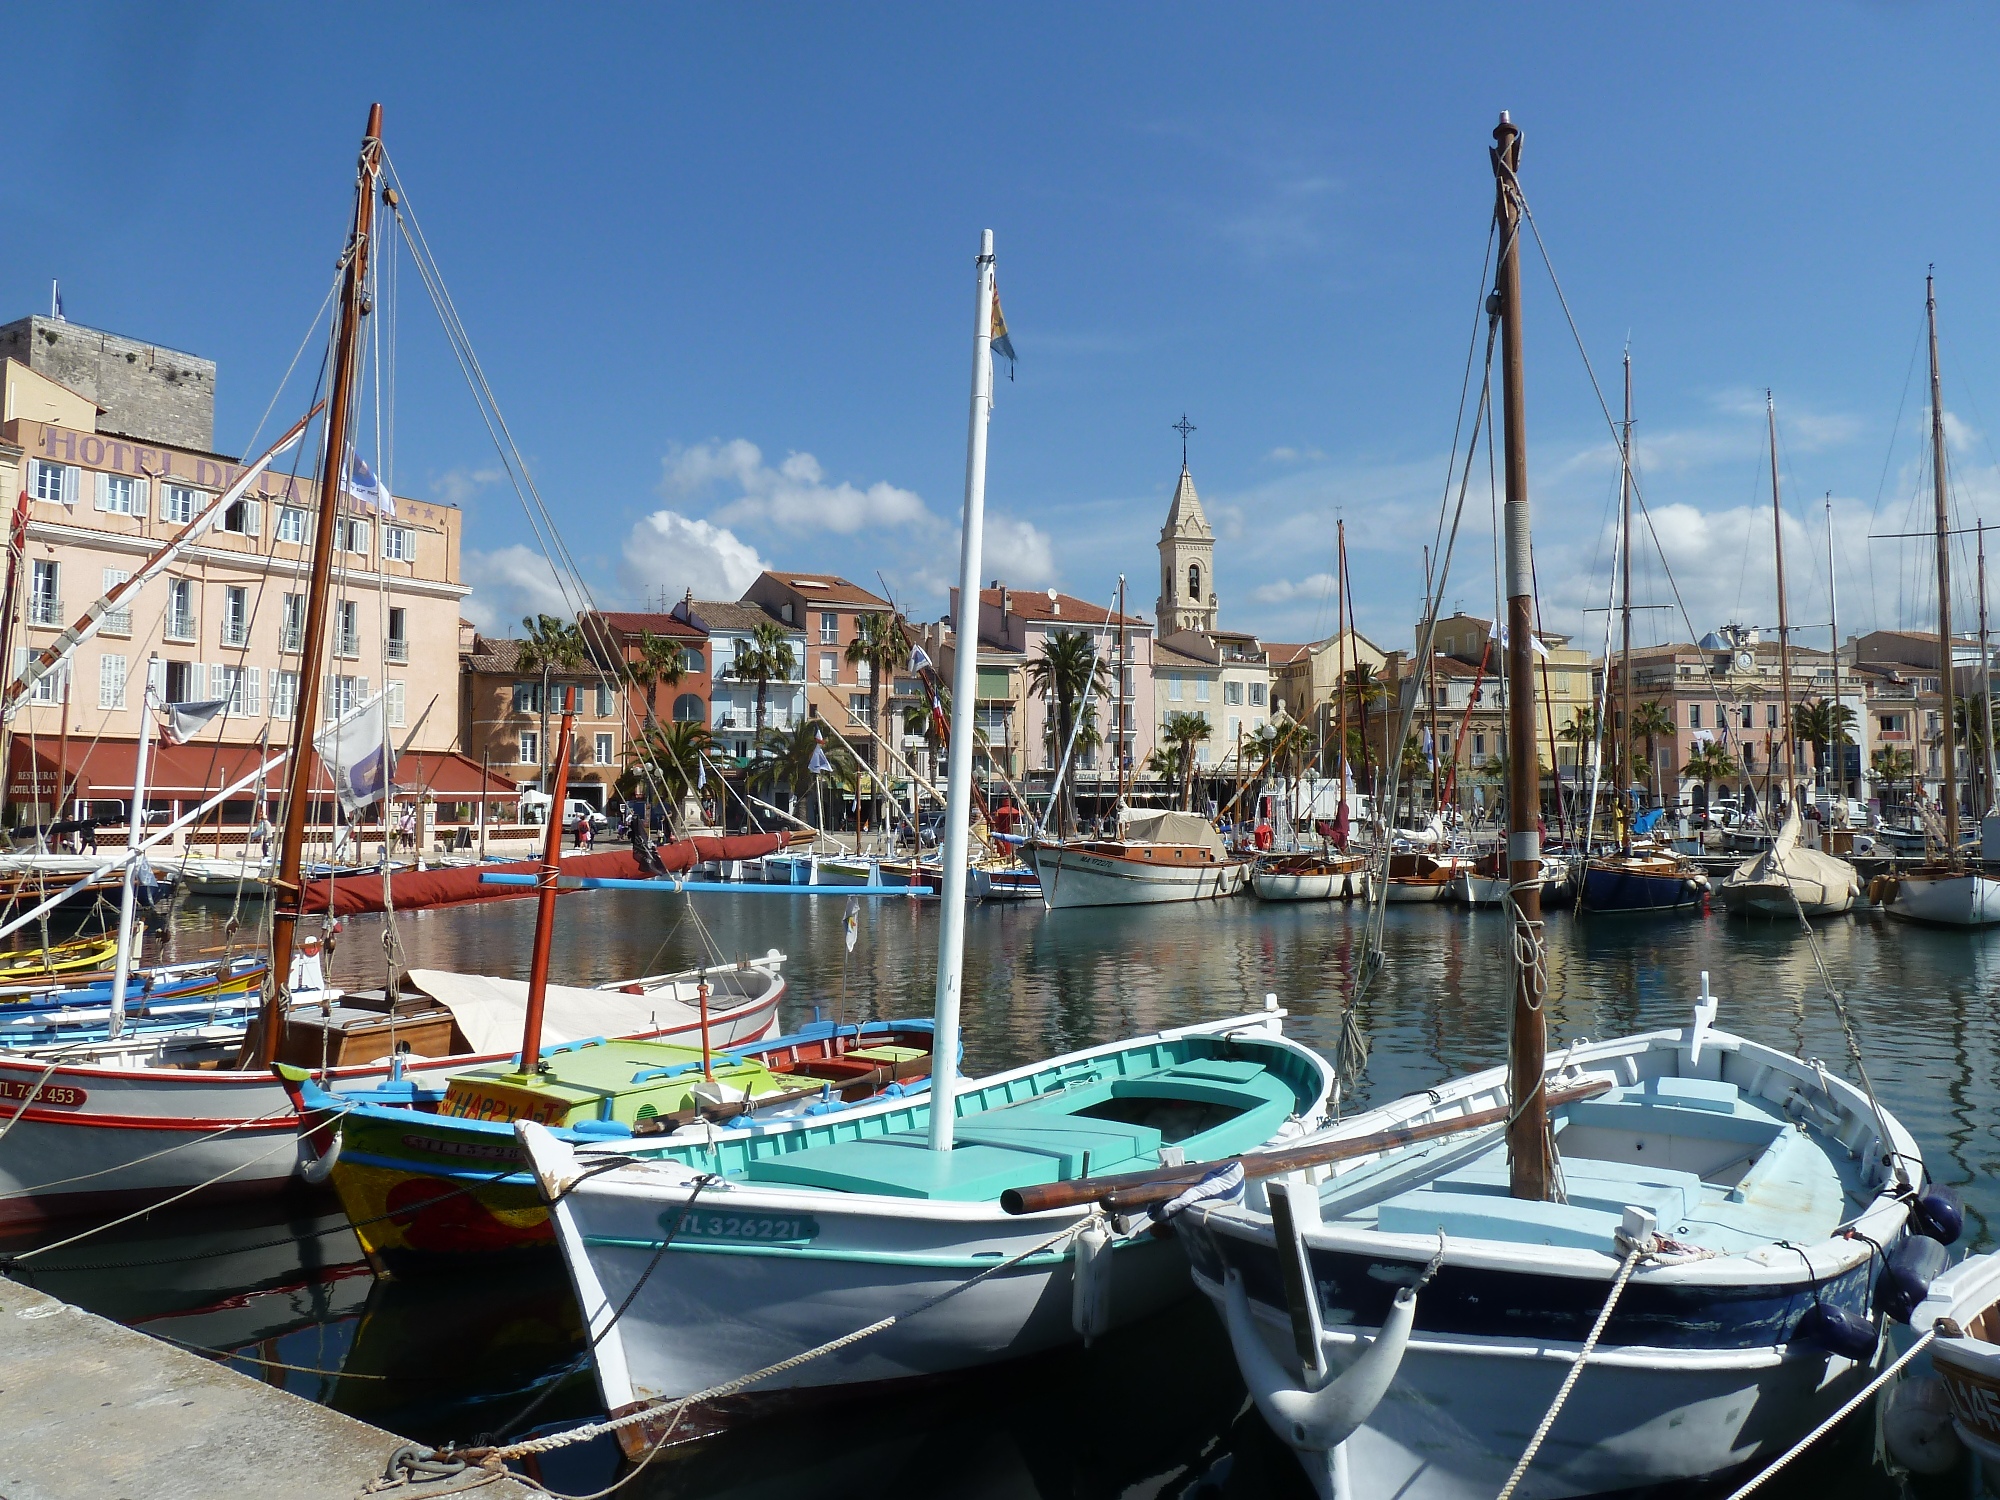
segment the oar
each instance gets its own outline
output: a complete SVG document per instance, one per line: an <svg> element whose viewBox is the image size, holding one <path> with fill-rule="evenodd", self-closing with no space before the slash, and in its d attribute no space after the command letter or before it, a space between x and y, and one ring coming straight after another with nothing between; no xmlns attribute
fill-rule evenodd
<svg viewBox="0 0 2000 1500"><path fill-rule="evenodd" d="M1373 1154L1505 1122L1512 1106L1503 1105L1463 1115L1289 1150L1254 1153L1182 1166L1008 1189L1001 1194L1002 1209L1009 1214L1026 1214L1096 1202L1117 1213L1167 1201L1209 1174L1240 1163L1247 1178L1262 1178ZM1598 1096L1614 1087L1610 1080L1599 1079L1573 1088L1548 1092L1547 1106L1557 1108Z"/></svg>

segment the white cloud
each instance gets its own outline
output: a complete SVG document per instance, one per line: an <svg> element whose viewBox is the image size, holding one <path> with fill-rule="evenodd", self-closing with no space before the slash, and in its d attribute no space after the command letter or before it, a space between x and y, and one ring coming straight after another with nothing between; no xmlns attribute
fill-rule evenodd
<svg viewBox="0 0 2000 1500"><path fill-rule="evenodd" d="M499 467L479 468L460 466L449 470L434 479L431 484L432 493L440 502L461 508L479 492L501 481L506 476Z"/></svg>
<svg viewBox="0 0 2000 1500"><path fill-rule="evenodd" d="M1054 582L1058 576L1051 535L1026 521L1003 517L988 516L984 527L981 570L984 578L1000 578L1017 587L1042 587Z"/></svg>
<svg viewBox="0 0 2000 1500"><path fill-rule="evenodd" d="M1251 597L1257 602L1267 604L1280 604L1302 599L1317 602L1331 597L1335 591L1335 581L1331 573L1320 572L1297 581L1281 579L1251 589Z"/></svg>
<svg viewBox="0 0 2000 1500"><path fill-rule="evenodd" d="M698 597L729 600L739 597L759 573L769 567L752 546L726 528L664 508L638 521L627 536L618 566L620 582L636 603L658 601L663 590L669 601L680 597L691 588Z"/></svg>
<svg viewBox="0 0 2000 1500"><path fill-rule="evenodd" d="M509 636L517 631L522 617L543 612L565 616L571 614L571 605L558 586L554 571L545 555L518 543L489 552L467 550L463 555L462 576L474 591L462 601L461 612L483 631Z"/></svg>
<svg viewBox="0 0 2000 1500"><path fill-rule="evenodd" d="M723 524L760 523L789 532L829 531L848 535L869 527L913 527L939 524L916 493L879 481L863 489L847 482L828 485L823 467L811 453L793 452L776 468L767 464L760 449L745 439L675 448L663 461L662 493L670 497L700 497L719 487L734 491L713 514Z"/></svg>

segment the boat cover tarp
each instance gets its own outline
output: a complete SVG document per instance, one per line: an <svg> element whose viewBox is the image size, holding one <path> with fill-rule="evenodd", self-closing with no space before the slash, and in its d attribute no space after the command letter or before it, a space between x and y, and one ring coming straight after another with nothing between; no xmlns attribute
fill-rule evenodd
<svg viewBox="0 0 2000 1500"><path fill-rule="evenodd" d="M1775 838L1772 847L1741 862L1727 883L1758 885L1783 881L1789 882L1803 903L1835 903L1859 891L1860 879L1856 867L1848 861L1800 845L1804 829L1795 803Z"/></svg>
<svg viewBox="0 0 2000 1500"><path fill-rule="evenodd" d="M671 988L647 996L551 984L547 986L541 1039L545 1047L593 1037L612 1037L700 1023L698 1009L673 999ZM413 968L407 975L411 984L449 1010L474 1053L506 1053L518 1049L523 1033L528 988L527 981Z"/></svg>
<svg viewBox="0 0 2000 1500"><path fill-rule="evenodd" d="M1226 853L1224 842L1214 826L1206 819L1194 814L1175 811L1128 808L1121 810L1119 817L1119 837L1126 841L1202 847L1222 858Z"/></svg>
<svg viewBox="0 0 2000 1500"><path fill-rule="evenodd" d="M390 904L401 911L534 896L534 887L483 884L485 874L536 874L540 868L539 858L514 862L403 871L390 877ZM784 847L786 837L778 832L715 837L698 836L657 846L656 853L668 873L685 872L703 861L755 859ZM385 911L382 879L376 874L306 882L304 910L310 913L326 912L330 905L335 916ZM628 848L599 853L567 855L560 860L561 874L571 877L641 879L646 877Z"/></svg>

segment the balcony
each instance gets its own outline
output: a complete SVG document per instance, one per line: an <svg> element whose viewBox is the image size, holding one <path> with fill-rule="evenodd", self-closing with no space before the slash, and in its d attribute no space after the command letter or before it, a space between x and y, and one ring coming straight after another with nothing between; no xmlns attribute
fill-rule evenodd
<svg viewBox="0 0 2000 1500"><path fill-rule="evenodd" d="M286 624L282 629L280 647L282 652L295 654L302 652L304 627L300 624Z"/></svg>
<svg viewBox="0 0 2000 1500"><path fill-rule="evenodd" d="M46 594L32 594L29 601L29 624L36 626L59 626L65 623L62 601L59 597Z"/></svg>
<svg viewBox="0 0 2000 1500"><path fill-rule="evenodd" d="M165 640L192 643L197 639L197 628L195 616L191 611L168 611L164 628Z"/></svg>
<svg viewBox="0 0 2000 1500"><path fill-rule="evenodd" d="M384 643L384 661L394 664L406 664L409 659L409 647L406 639L391 637Z"/></svg>
<svg viewBox="0 0 2000 1500"><path fill-rule="evenodd" d="M358 633L343 633L336 636L334 644L334 655L344 659L360 659L360 642Z"/></svg>
<svg viewBox="0 0 2000 1500"><path fill-rule="evenodd" d="M232 620L224 622L221 629L220 644L225 647L240 648L248 645L249 638L249 629L247 621Z"/></svg>

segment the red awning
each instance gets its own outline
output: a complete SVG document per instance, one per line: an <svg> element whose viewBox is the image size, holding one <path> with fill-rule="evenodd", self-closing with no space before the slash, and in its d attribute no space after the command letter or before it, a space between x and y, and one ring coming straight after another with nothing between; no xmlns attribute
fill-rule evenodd
<svg viewBox="0 0 2000 1500"><path fill-rule="evenodd" d="M62 741L21 736L13 740L8 771L8 794L13 801L48 800L55 795L59 775L66 776L76 797L129 797L132 793L137 750L136 741L71 739L65 748ZM203 744L173 745L157 741L150 749L147 777L149 798L202 798L251 773L271 756L258 747ZM284 766L272 771L269 790L276 791L282 783ZM254 787L241 795L251 797Z"/></svg>
<svg viewBox="0 0 2000 1500"><path fill-rule="evenodd" d="M404 797L430 796L441 802L513 799L520 795L513 781L482 768L481 764L458 752L435 752L411 751L398 757L396 765L396 786L398 795Z"/></svg>

